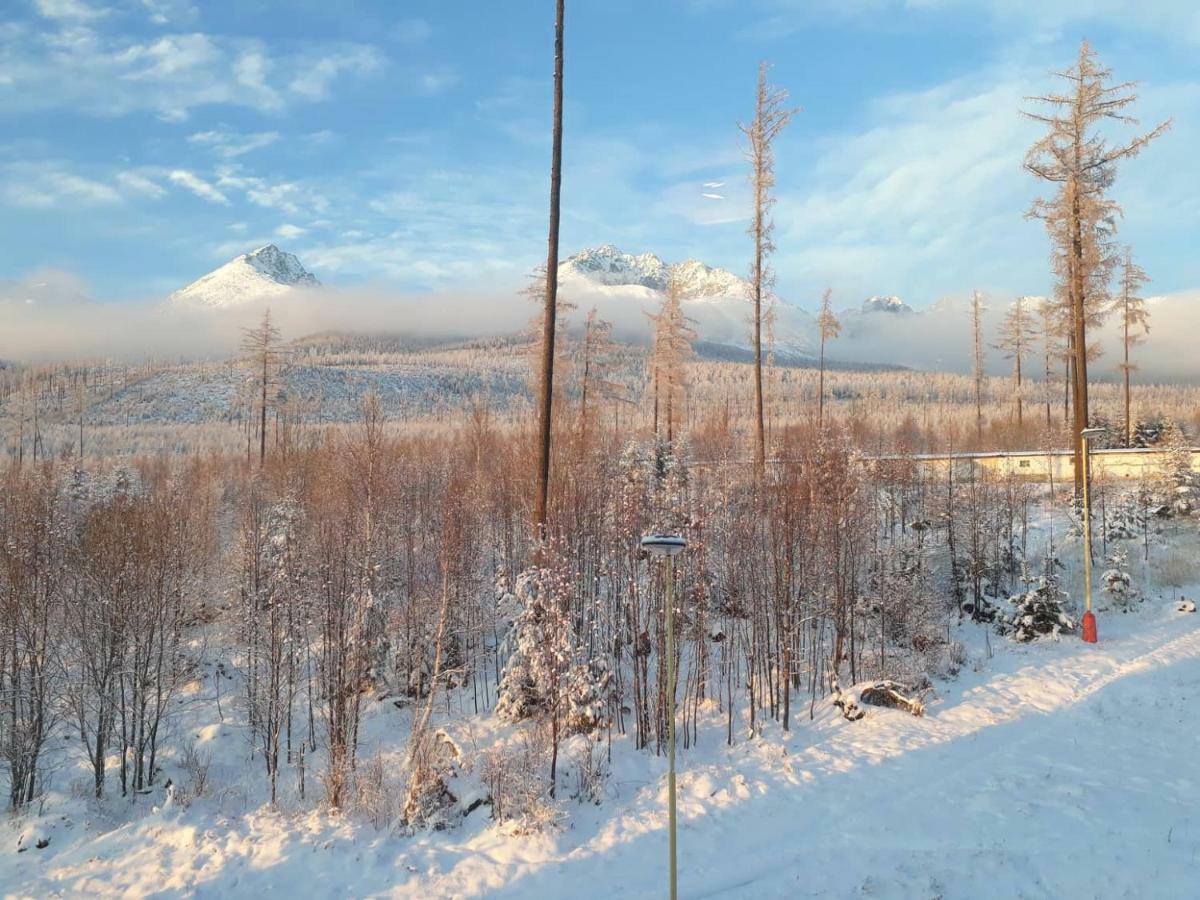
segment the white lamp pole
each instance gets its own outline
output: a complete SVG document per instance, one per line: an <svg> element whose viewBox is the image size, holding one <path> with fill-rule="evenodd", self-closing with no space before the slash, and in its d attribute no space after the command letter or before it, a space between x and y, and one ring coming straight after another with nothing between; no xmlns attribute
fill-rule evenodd
<svg viewBox="0 0 1200 900"><path fill-rule="evenodd" d="M1092 608L1092 557L1090 511L1090 484L1089 439L1104 434L1107 429L1096 427L1083 429L1080 434L1081 448L1083 499L1084 556L1085 602L1085 611L1082 622L1082 638L1084 642L1096 643L1098 639L1096 620Z"/></svg>
<svg viewBox="0 0 1200 900"><path fill-rule="evenodd" d="M669 895L672 900L677 900L676 829L675 727L675 687L674 616L674 558L687 547L686 539L680 535L653 533L644 536L639 544L647 554L666 558L667 566L666 581L666 630L668 726L668 797L669 841Z"/></svg>

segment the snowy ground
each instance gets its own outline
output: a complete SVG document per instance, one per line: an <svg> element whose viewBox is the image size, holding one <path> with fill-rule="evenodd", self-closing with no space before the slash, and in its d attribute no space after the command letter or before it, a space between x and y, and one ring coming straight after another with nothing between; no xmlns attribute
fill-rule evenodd
<svg viewBox="0 0 1200 900"><path fill-rule="evenodd" d="M1121 542L1133 558L1129 571L1150 597L1132 613L1100 612L1100 644L1086 645L1073 635L1021 646L966 622L951 635L969 648L970 662L953 681L939 681L924 718L877 707L852 724L821 700L811 723L802 700L790 735L768 720L764 734L725 746L725 718L714 708L700 726L699 745L680 754L680 896L685 897L1195 898L1200 895L1200 758L1196 753L1200 691L1200 614L1180 612L1177 595L1200 596L1196 530L1188 523L1157 536L1149 567L1139 561L1136 542ZM173 748L191 739L213 759L210 793L186 808L164 803L162 792L136 800L86 800L88 776L70 734L59 735L47 756L53 784L38 816L0 821L0 898L110 896L208 897L660 897L666 895L665 760L614 739L612 768L600 806L561 798L561 826L543 835L516 836L478 809L453 830L408 837L376 828L361 815L335 816L311 809L320 793L319 758L310 762L307 803L298 801L295 780L283 780L277 809L265 803L261 758L251 761L233 679L224 680L219 715L212 671L223 655L218 626L195 637L209 674L180 698ZM387 771L398 773L412 712L374 699L365 713L360 761L380 756ZM438 716L469 756L506 736L493 715L475 716L464 693ZM167 776L184 783L178 752L163 760ZM1073 564L1063 572L1064 586L1078 597L1079 573ZM1076 559L1074 538L1067 538L1063 558Z"/></svg>
<svg viewBox="0 0 1200 900"><path fill-rule="evenodd" d="M1177 613L1175 603L1159 599L1136 614L1102 617L1102 643L1092 648L1073 638L1028 646L995 641L996 655L940 689L925 718L877 708L853 724L826 708L785 736L773 725L762 738L726 749L719 720L702 730L700 747L681 756L680 892L683 897L1195 897L1200 878L1200 764L1195 753L1200 685L1200 615ZM103 810L78 802L65 813L12 824L0 860L0 887L5 897L90 896L379 896L446 897L663 896L665 855L663 762L618 743L607 798L600 807L569 804L562 829L537 838L508 836L477 812L460 829L410 838L395 836L357 820L244 808L235 790L183 809L161 809L116 826ZM371 725L378 737L406 715L383 703ZM12 852L21 830L51 837L46 849ZM245 749L235 729L213 725L201 737Z"/></svg>

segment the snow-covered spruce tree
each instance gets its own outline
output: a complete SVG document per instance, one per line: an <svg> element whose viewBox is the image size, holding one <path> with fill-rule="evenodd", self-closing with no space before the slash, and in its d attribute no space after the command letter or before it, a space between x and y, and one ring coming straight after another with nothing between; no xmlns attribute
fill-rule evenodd
<svg viewBox="0 0 1200 900"><path fill-rule="evenodd" d="M565 710L567 680L573 661L573 633L569 615L574 578L568 561L555 542L548 542L541 547L538 562L521 573L516 580L515 594L522 607L512 627L510 642L513 650L505 666L498 690L497 715L510 721L537 719L549 722L552 737L550 783L550 795L554 796L557 777L557 754Z"/></svg>
<svg viewBox="0 0 1200 900"><path fill-rule="evenodd" d="M1057 639L1060 634L1074 632L1075 621L1068 616L1064 609L1069 596L1060 589L1056 574L1040 576L1032 587L1023 594L1015 595L1008 600L1014 609L997 627L1002 634L1007 634L1017 641L1028 642L1047 635Z"/></svg>
<svg viewBox="0 0 1200 900"><path fill-rule="evenodd" d="M1108 540L1131 540L1142 537L1145 521L1144 508L1147 504L1138 490L1122 492L1117 498L1107 516L1106 528Z"/></svg>
<svg viewBox="0 0 1200 900"><path fill-rule="evenodd" d="M1133 585L1131 576L1128 570L1128 555L1125 550L1114 548L1108 555L1109 568L1104 571L1101 577L1102 588L1112 607L1127 612L1143 599Z"/></svg>
<svg viewBox="0 0 1200 900"><path fill-rule="evenodd" d="M1200 480L1192 468L1192 453L1189 439L1179 424L1172 422L1165 425L1160 445L1163 452L1159 482L1160 499L1159 514L1166 517L1190 515L1200 507Z"/></svg>
<svg viewBox="0 0 1200 900"><path fill-rule="evenodd" d="M500 717L512 721L539 718L557 719L557 725L551 724L563 736L592 732L607 726L613 691L613 669L607 656L597 655L585 660L574 646L572 626L564 610L574 588L574 580L563 556L551 550L543 553L542 565L529 568L517 577L515 598L520 607L510 631L510 655L502 674L496 711Z"/></svg>

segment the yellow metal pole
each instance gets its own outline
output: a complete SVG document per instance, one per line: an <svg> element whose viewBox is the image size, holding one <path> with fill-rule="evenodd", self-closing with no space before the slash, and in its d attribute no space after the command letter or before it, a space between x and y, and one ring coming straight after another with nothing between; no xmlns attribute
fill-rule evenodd
<svg viewBox="0 0 1200 900"><path fill-rule="evenodd" d="M677 900L676 837L676 785L675 762L675 665L673 620L674 616L674 602L673 595L674 567L673 556L667 556L666 621L667 687L669 719L668 724L668 777L669 845L669 888L671 900Z"/></svg>
<svg viewBox="0 0 1200 900"><path fill-rule="evenodd" d="M1082 449L1081 456L1083 468L1083 512L1084 534L1084 567L1085 581L1086 611L1092 612L1091 559L1090 497L1089 490L1089 441L1086 435L1081 435Z"/></svg>
<svg viewBox="0 0 1200 900"><path fill-rule="evenodd" d="M1083 467L1082 483L1083 487L1084 563L1085 593L1085 612L1082 624L1082 637L1085 642L1093 643L1097 641L1095 619L1092 609L1092 555L1090 513L1090 491L1089 440L1087 433L1082 433L1080 437L1081 443L1081 460Z"/></svg>

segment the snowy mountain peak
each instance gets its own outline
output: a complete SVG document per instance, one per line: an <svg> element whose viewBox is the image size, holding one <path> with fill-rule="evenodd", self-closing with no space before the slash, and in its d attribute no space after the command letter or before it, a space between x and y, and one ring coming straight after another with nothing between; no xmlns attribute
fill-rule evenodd
<svg viewBox="0 0 1200 900"><path fill-rule="evenodd" d="M671 267L672 274L681 285L685 296L691 298L702 298L720 296L733 296L744 298L748 296L746 281L727 270L713 267L694 259L688 259Z"/></svg>
<svg viewBox="0 0 1200 900"><path fill-rule="evenodd" d="M677 264L667 264L657 255L649 252L636 255L625 253L608 243L595 248L587 248L569 257L560 264L559 273L561 279L579 279L595 284L611 286L639 285L657 291L665 290L672 275L681 282L685 296L691 299L699 299L732 295L745 297L745 282L732 273L692 259Z"/></svg>
<svg viewBox="0 0 1200 900"><path fill-rule="evenodd" d="M231 307L265 297L285 295L295 288L320 286L318 280L306 270L295 255L282 250L273 244L268 244L239 256L171 295L169 302L215 308Z"/></svg>
<svg viewBox="0 0 1200 900"><path fill-rule="evenodd" d="M864 301L862 308L863 313L874 312L884 312L894 314L908 314L914 312L913 308L902 301L898 296L890 295L875 295Z"/></svg>
<svg viewBox="0 0 1200 900"><path fill-rule="evenodd" d="M595 248L587 248L569 257L559 265L560 278L579 278L596 284L609 285L639 285L656 290L665 290L669 274L668 268L659 257L651 253L636 255L626 254L609 243Z"/></svg>

